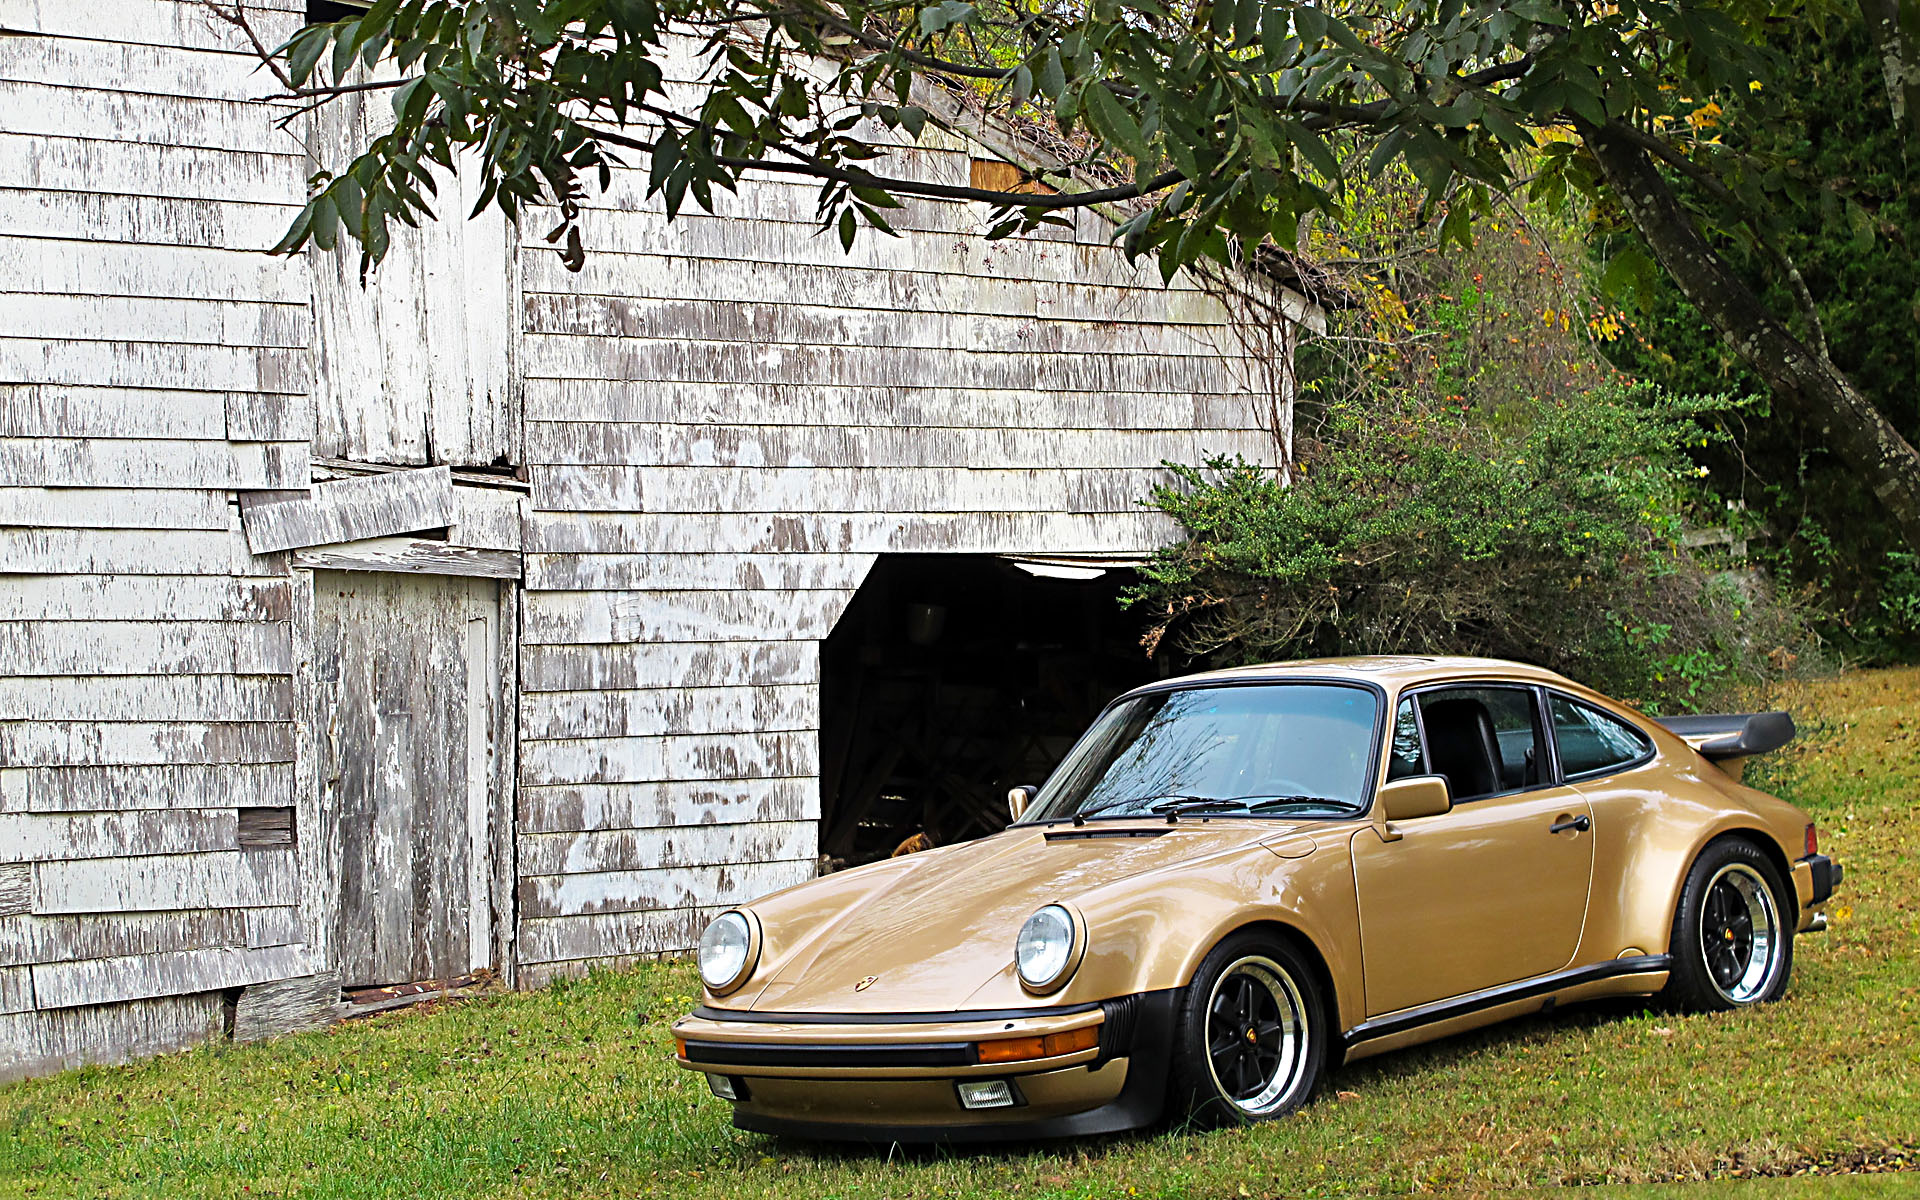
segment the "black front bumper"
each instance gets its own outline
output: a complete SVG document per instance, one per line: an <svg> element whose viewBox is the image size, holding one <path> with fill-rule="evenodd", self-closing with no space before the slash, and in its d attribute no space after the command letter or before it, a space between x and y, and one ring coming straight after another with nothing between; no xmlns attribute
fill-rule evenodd
<svg viewBox="0 0 1920 1200"><path fill-rule="evenodd" d="M1099 1057L1083 1069L1095 1069L1116 1058L1128 1059L1126 1082L1114 1100L1082 1112L1042 1119L1020 1120L1017 1109L1006 1109L1010 1119L989 1123L940 1126L794 1120L735 1108L733 1124L744 1130L799 1138L877 1143L976 1143L1099 1135L1139 1129L1155 1123L1164 1112L1169 1064L1173 1048L1175 1006L1182 989L1165 989L1101 1003L1106 1012Z"/></svg>
<svg viewBox="0 0 1920 1200"><path fill-rule="evenodd" d="M1844 870L1841 864L1827 856L1816 854L1803 857L1798 862L1808 865L1812 888L1810 904L1817 905L1826 902L1844 879Z"/></svg>

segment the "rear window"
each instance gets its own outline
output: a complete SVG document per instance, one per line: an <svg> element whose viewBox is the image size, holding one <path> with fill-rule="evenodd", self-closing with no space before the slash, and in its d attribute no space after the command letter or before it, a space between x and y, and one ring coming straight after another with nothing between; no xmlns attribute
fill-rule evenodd
<svg viewBox="0 0 1920 1200"><path fill-rule="evenodd" d="M1621 720L1588 705L1557 694L1550 694L1549 705L1562 772L1569 779L1589 777L1627 766L1643 758L1652 751L1652 744L1643 734Z"/></svg>

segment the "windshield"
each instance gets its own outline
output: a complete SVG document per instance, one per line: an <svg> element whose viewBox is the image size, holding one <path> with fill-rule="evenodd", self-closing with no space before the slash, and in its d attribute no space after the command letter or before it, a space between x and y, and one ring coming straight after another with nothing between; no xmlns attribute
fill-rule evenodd
<svg viewBox="0 0 1920 1200"><path fill-rule="evenodd" d="M1144 694L1103 713L1050 778L1023 821L1036 822L1080 816L1088 819L1188 812L1225 815L1256 813L1290 816L1352 816L1363 810L1378 713L1377 696L1361 687L1318 683L1279 683L1259 685L1208 687Z"/></svg>

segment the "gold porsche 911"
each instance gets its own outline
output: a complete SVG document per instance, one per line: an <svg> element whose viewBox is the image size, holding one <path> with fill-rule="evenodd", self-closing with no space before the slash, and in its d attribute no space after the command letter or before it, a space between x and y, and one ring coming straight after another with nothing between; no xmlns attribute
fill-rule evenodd
<svg viewBox="0 0 1920 1200"><path fill-rule="evenodd" d="M699 944L704 1002L674 1026L679 1064L703 1073L740 1128L810 1137L918 1141L1081 1135L1137 1128L1168 1116L1218 1125L1275 1117L1298 1107L1336 1064L1577 1000L1650 995L1687 1010L1730 1009L1777 999L1788 983L1795 934L1825 927L1821 907L1842 877L1804 811L1739 783L1742 759L1786 744L1795 730L1784 712L1652 721L1550 671L1487 659L1371 658L1290 663L1210 673L1141 687L1110 704L1043 787L1010 794L1015 822L1002 834L835 873L717 916Z"/></svg>

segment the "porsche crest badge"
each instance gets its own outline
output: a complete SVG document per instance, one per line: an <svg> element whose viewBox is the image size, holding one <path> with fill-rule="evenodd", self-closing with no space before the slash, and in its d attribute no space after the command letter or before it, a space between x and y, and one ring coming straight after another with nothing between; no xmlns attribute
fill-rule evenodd
<svg viewBox="0 0 1920 1200"><path fill-rule="evenodd" d="M854 986L855 992L865 991L877 981L877 975L868 975L857 982Z"/></svg>

